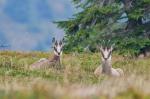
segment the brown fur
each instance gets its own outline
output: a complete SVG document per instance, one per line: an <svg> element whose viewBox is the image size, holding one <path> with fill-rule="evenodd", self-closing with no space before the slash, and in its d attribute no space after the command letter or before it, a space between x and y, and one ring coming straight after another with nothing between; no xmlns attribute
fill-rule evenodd
<svg viewBox="0 0 150 99"><path fill-rule="evenodd" d="M37 61L29 66L33 69L46 69L52 67L59 64L60 65L60 56L54 55L55 56L51 59L53 60L47 59L45 59ZM58 63L58 64L57 64L57 63Z"/></svg>
<svg viewBox="0 0 150 99"><path fill-rule="evenodd" d="M96 69L95 68L94 75L99 76L100 76L100 75L102 72L102 66L98 66Z"/></svg>
<svg viewBox="0 0 150 99"><path fill-rule="evenodd" d="M123 70L120 68L115 69L120 73L121 76L125 75L124 74Z"/></svg>

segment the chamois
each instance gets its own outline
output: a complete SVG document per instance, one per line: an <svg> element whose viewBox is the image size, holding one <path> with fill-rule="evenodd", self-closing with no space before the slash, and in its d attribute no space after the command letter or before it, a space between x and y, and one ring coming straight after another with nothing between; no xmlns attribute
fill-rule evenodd
<svg viewBox="0 0 150 99"><path fill-rule="evenodd" d="M112 68L111 59L111 55L113 50L113 46L115 45L110 46L112 47L105 47L101 46L99 47L102 58L101 56L102 63L101 66L97 67L95 71L94 70L94 74L98 76L102 74L105 74L111 76L119 77L124 75L124 73L122 69L118 68L116 69Z"/></svg>
<svg viewBox="0 0 150 99"><path fill-rule="evenodd" d="M61 60L63 45L63 40L57 41L57 39L56 41L54 37L52 41L53 45L54 55L52 59L51 58L45 59L47 58L43 58L36 62L30 65L31 69L46 69L53 66L55 66L59 67L57 66L61 67L62 63L61 65Z"/></svg>

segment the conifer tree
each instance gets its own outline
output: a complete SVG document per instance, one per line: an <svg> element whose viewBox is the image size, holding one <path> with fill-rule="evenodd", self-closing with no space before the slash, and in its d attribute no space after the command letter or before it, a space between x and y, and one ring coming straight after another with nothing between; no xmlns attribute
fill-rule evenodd
<svg viewBox="0 0 150 99"><path fill-rule="evenodd" d="M76 8L81 9L78 13L74 14L74 17L70 19L63 21L55 22L59 27L64 29L65 31L65 42L66 40L65 50L70 51L82 51L87 47L92 51L96 51L96 45L100 42L104 40L111 40L112 43L116 43L116 47L119 49L118 51L123 54L127 54L134 55L140 53L144 48L144 50L150 47L150 0L73 0L73 2L76 7Z"/></svg>

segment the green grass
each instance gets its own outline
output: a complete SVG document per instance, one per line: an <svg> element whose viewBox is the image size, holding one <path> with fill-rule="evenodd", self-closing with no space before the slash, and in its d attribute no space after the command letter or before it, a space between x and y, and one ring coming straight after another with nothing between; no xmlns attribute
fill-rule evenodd
<svg viewBox="0 0 150 99"><path fill-rule="evenodd" d="M121 68L125 71L125 76L121 78L114 78L108 77L103 75L97 78L93 73L96 68L100 65L100 57L99 53L86 53L76 54L72 53L63 55L63 62L64 69L59 70L52 68L45 70L30 70L29 65L43 57L45 58L52 57L52 53L32 52L33 53L17 52L4 51L0 53L0 99L88 99L106 99L110 98L117 99L150 99L150 62L150 58L140 59L130 59L121 57L117 55L113 55L113 68Z"/></svg>

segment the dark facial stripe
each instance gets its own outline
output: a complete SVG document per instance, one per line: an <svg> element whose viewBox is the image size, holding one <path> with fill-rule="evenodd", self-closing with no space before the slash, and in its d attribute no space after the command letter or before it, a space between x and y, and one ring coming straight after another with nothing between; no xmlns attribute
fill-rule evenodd
<svg viewBox="0 0 150 99"><path fill-rule="evenodd" d="M113 51L110 51L107 57L108 58L105 58L103 52L101 52L103 58L106 60L109 58L112 52Z"/></svg>
<svg viewBox="0 0 150 99"><path fill-rule="evenodd" d="M54 49L57 54L60 54L62 51L62 47L60 51L61 52L58 52L56 47L54 45Z"/></svg>
<svg viewBox="0 0 150 99"><path fill-rule="evenodd" d="M101 54L104 59L104 55L102 51L101 50Z"/></svg>
<svg viewBox="0 0 150 99"><path fill-rule="evenodd" d="M55 43L56 47L58 44L57 40Z"/></svg>
<svg viewBox="0 0 150 99"><path fill-rule="evenodd" d="M54 46L54 50L57 52L56 46L55 48Z"/></svg>
<svg viewBox="0 0 150 99"><path fill-rule="evenodd" d="M107 60L109 58L112 52L111 50L108 55Z"/></svg>
<svg viewBox="0 0 150 99"><path fill-rule="evenodd" d="M59 53L56 48L55 46L54 48L55 52L58 54Z"/></svg>

